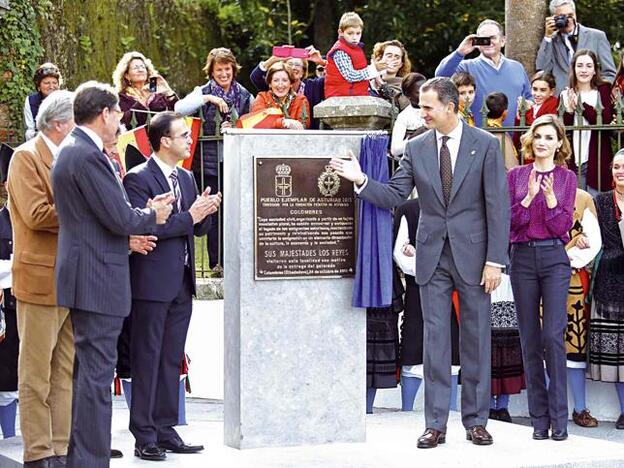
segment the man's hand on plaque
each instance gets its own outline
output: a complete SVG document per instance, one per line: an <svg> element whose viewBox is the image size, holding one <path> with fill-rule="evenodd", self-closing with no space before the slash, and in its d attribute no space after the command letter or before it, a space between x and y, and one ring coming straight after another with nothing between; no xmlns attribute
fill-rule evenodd
<svg viewBox="0 0 624 468"><path fill-rule="evenodd" d="M358 160L355 156L350 149L346 158L337 158L335 157L330 160L330 165L335 172L340 176L359 185L363 184L365 180L365 176L362 171Z"/></svg>

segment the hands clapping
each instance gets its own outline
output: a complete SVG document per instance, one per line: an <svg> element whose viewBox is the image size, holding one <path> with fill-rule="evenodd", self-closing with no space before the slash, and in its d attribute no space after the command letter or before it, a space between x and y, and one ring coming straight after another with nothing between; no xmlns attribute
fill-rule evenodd
<svg viewBox="0 0 624 468"><path fill-rule="evenodd" d="M194 224L196 224L204 219L209 215L215 213L218 209L222 200L222 196L220 192L218 192L214 195L210 195L211 188L207 187L205 191L199 196L198 196L189 209L189 213L191 214Z"/></svg>
<svg viewBox="0 0 624 468"><path fill-rule="evenodd" d="M537 170L533 169L529 175L528 186L528 193L522 203L527 208L540 191L542 191L546 200L547 206L552 209L557 206L557 200L553 188L554 179L553 174L546 175L538 174Z"/></svg>
<svg viewBox="0 0 624 468"><path fill-rule="evenodd" d="M172 192L168 192L163 194L158 195L152 199L149 199L146 206L152 209L156 212L156 224L165 224L168 218L172 211L173 206L172 205L175 201L175 197Z"/></svg>

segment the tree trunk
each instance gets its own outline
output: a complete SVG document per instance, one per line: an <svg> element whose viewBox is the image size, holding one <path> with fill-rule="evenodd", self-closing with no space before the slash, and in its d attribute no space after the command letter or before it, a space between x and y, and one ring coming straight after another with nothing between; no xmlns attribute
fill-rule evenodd
<svg viewBox="0 0 624 468"><path fill-rule="evenodd" d="M530 78L535 71L535 61L540 44L543 37L545 18L547 15L547 9L545 0L505 0L505 19L507 40L506 51L506 56L516 60L523 64Z"/></svg>
<svg viewBox="0 0 624 468"><path fill-rule="evenodd" d="M313 20L313 41L316 48L320 51L322 55L325 55L336 40L338 23L336 16L336 9L332 0L316 0L315 13Z"/></svg>

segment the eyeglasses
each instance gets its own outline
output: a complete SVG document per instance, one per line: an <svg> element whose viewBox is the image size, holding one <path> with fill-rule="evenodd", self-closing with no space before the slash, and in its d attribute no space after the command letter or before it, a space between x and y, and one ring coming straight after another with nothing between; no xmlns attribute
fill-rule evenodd
<svg viewBox="0 0 624 468"><path fill-rule="evenodd" d="M299 63L293 63L287 62L286 65L291 68L295 68L302 69L304 68L304 65Z"/></svg>
<svg viewBox="0 0 624 468"><path fill-rule="evenodd" d="M59 72L57 68L53 67L47 67L40 69L41 74L46 75L59 74Z"/></svg>
<svg viewBox="0 0 624 468"><path fill-rule="evenodd" d="M118 107L116 108L109 108L109 111L112 115L113 113L115 114L120 118L122 118L124 114L124 112Z"/></svg>
<svg viewBox="0 0 624 468"><path fill-rule="evenodd" d="M166 136L171 139L176 139L180 138L187 139L191 137L191 135L189 131L187 131L182 134L175 136Z"/></svg>
<svg viewBox="0 0 624 468"><path fill-rule="evenodd" d="M145 65L143 64L136 64L138 65L134 65L130 67L129 66L129 70L134 70L132 71L141 70L145 70L147 69Z"/></svg>
<svg viewBox="0 0 624 468"><path fill-rule="evenodd" d="M323 66L317 66L316 70L319 71L324 71L325 69L325 67Z"/></svg>

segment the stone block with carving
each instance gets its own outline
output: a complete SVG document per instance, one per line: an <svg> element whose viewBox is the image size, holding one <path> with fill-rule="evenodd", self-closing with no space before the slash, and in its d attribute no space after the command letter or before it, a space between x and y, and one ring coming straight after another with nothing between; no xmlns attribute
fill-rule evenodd
<svg viewBox="0 0 624 468"><path fill-rule="evenodd" d="M369 96L347 96L343 97L332 97L325 100L320 103L313 108L313 113L314 117L320 119L324 127L335 129L366 130L382 130L390 127L392 119L392 105L385 100L377 97Z"/></svg>

